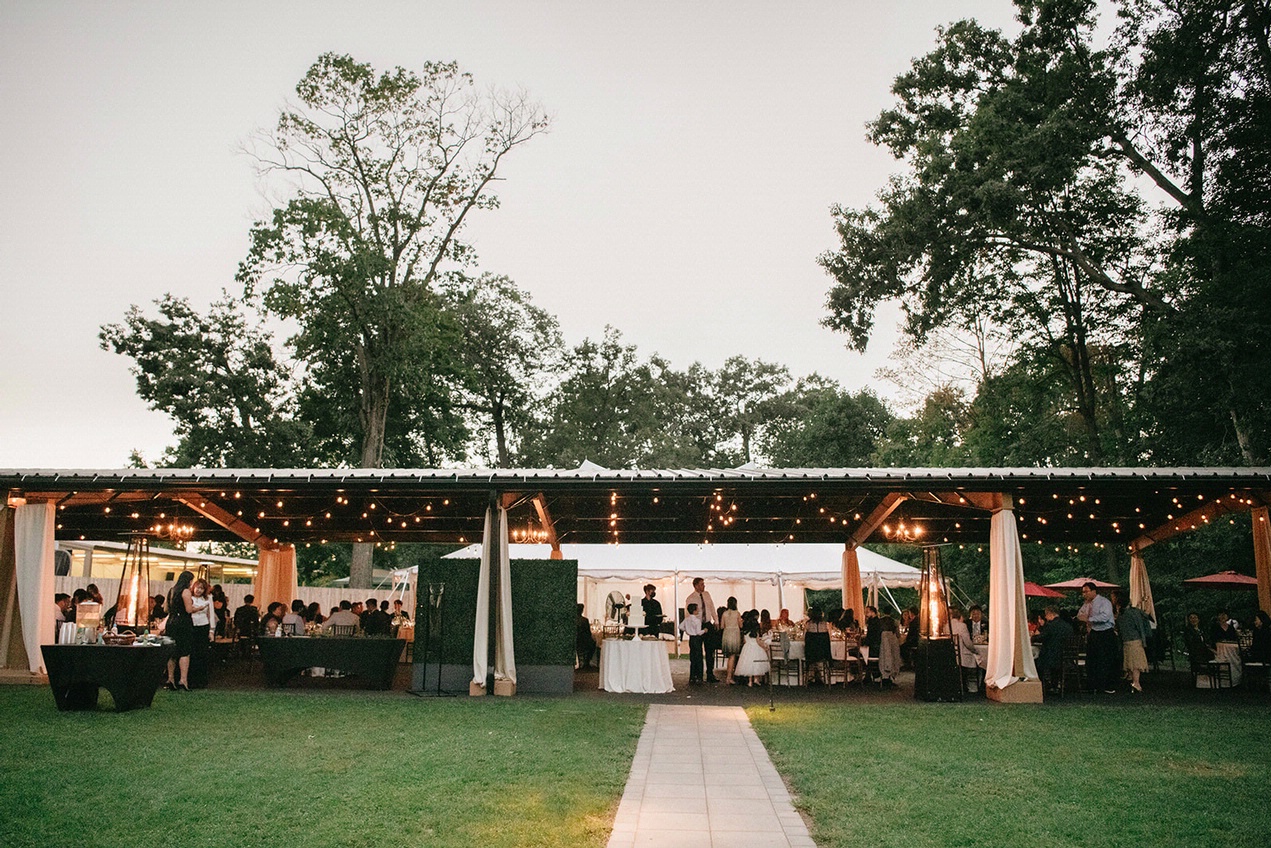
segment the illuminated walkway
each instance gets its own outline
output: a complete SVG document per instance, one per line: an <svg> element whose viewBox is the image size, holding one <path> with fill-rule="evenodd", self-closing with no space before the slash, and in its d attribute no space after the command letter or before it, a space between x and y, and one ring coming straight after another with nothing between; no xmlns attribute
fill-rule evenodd
<svg viewBox="0 0 1271 848"><path fill-rule="evenodd" d="M610 848L653 846L660 848L746 848L753 846L768 848L816 848L802 819L795 810L785 786L741 707L667 705L651 704L608 844Z"/></svg>

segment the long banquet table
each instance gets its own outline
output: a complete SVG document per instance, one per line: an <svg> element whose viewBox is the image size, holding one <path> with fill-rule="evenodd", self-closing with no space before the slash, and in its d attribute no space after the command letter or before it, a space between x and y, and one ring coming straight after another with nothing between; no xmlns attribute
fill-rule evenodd
<svg viewBox="0 0 1271 848"><path fill-rule="evenodd" d="M167 660L173 652L170 645L121 646L64 644L41 646L50 685L58 710L91 710L97 708L99 687L110 691L117 712L150 707L156 691L166 677Z"/></svg>
<svg viewBox="0 0 1271 848"><path fill-rule="evenodd" d="M632 640L608 639L603 641L600 659L599 688L612 693L665 693L674 691L667 651L664 643L659 640L645 640L637 638Z"/></svg>
<svg viewBox="0 0 1271 848"><path fill-rule="evenodd" d="M367 678L369 688L391 689L405 641L400 639L373 637L297 637L276 638L263 637L258 640L266 680L270 686L285 686L288 680L306 668L316 667L335 669Z"/></svg>

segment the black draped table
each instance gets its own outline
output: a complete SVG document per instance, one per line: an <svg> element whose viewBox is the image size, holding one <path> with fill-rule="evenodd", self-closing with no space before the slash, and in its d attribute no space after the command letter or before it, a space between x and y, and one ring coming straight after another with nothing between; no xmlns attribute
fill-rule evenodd
<svg viewBox="0 0 1271 848"><path fill-rule="evenodd" d="M391 689L405 640L379 637L323 637L263 637L258 640L266 680L270 686L284 686L288 680L306 668L316 667L337 670L365 677L372 688Z"/></svg>
<svg viewBox="0 0 1271 848"><path fill-rule="evenodd" d="M99 688L106 688L110 693L118 711L150 707L155 693L166 677L167 662L174 649L167 645L121 646L69 645L41 645L50 685L59 710L91 710L97 707Z"/></svg>

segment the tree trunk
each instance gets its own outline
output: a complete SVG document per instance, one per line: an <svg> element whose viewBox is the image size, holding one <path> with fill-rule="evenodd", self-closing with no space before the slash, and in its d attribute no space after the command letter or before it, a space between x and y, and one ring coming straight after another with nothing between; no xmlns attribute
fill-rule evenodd
<svg viewBox="0 0 1271 848"><path fill-rule="evenodd" d="M360 468L379 468L382 463L389 398L389 381L385 379L374 381L367 379L368 369L363 374L363 398L360 413L363 432ZM370 589L373 584L373 558L374 542L353 543L349 580L349 589Z"/></svg>

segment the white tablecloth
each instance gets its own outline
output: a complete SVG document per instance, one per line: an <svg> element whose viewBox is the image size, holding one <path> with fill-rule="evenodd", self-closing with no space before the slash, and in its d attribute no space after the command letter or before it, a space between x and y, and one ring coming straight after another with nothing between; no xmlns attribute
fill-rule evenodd
<svg viewBox="0 0 1271 848"><path fill-rule="evenodd" d="M805 641L799 641L791 640L789 651L788 658L802 660L806 658ZM832 658L836 661L842 661L845 655L845 641L832 639L830 642Z"/></svg>
<svg viewBox="0 0 1271 848"><path fill-rule="evenodd" d="M1240 686L1243 674L1243 667L1238 642L1218 642L1215 647L1215 662L1226 663L1230 666L1231 682L1231 687ZM1197 688L1210 688L1210 679L1203 675L1198 675L1196 682ZM1227 688L1225 679L1222 683L1222 688Z"/></svg>
<svg viewBox="0 0 1271 848"><path fill-rule="evenodd" d="M599 688L608 692L665 693L674 691L666 646L661 641L607 639L602 642L599 679Z"/></svg>

